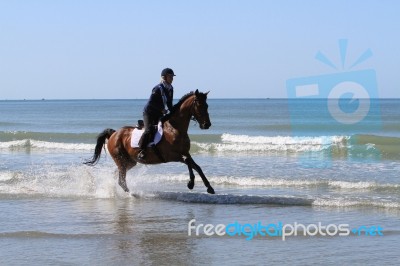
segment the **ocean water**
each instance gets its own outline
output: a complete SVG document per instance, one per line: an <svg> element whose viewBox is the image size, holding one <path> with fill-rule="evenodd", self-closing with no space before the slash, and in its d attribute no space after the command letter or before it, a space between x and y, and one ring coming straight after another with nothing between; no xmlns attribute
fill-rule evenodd
<svg viewBox="0 0 400 266"><path fill-rule="evenodd" d="M110 156L104 150L100 162L93 168L81 163L92 156L97 135L106 128L117 129L126 125L134 125L141 115L145 100L78 100L0 101L0 264L5 265L167 265L222 265L295 264L299 265L320 264L397 264L400 232L400 99L374 99L379 103L379 110L374 110L361 126L345 127L326 114L327 104L325 100L246 99L208 99L212 127L208 130L200 130L195 121L190 125L191 153L194 159L201 167L216 191L216 195L209 195L198 174L193 192L185 187L189 177L186 165L171 163L154 166L138 165L128 172L127 183L132 193L126 193L118 186L116 168ZM221 235L204 232L205 224L231 226L230 234ZM268 233L256 232L259 224L273 226ZM296 233L282 237L283 224L287 234L297 225ZM339 225L348 229L348 234L340 235Z"/></svg>

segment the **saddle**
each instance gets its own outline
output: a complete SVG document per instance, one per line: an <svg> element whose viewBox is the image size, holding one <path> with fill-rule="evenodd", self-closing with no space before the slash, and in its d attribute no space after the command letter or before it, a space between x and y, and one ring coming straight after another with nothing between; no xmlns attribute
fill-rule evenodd
<svg viewBox="0 0 400 266"><path fill-rule="evenodd" d="M140 147L139 143L140 145L141 138L144 132L144 125L143 120L138 120L138 124L137 124L132 132L131 139L131 146L132 148L136 148ZM161 121L160 123L159 121L158 125L151 127L151 132L148 137L149 137L151 141L149 141L148 147L156 145L161 139L163 134L163 129Z"/></svg>

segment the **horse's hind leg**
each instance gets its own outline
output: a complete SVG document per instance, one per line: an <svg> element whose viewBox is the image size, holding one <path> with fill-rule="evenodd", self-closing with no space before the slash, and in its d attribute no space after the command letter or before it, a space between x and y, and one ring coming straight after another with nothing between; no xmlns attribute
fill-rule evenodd
<svg viewBox="0 0 400 266"><path fill-rule="evenodd" d="M129 154L126 150L123 144L125 136L129 134L127 130L130 129L123 129L112 135L107 144L108 150L114 161L117 167L119 172L118 183L125 192L129 192L126 182L126 175L127 171L131 169L132 167L136 165L136 162L131 159Z"/></svg>
<svg viewBox="0 0 400 266"><path fill-rule="evenodd" d="M129 190L126 183L126 174L128 170L129 170L136 165L136 162L129 162L131 163L126 163L126 167L124 163L124 165L119 166L119 178L118 183L125 192L129 192Z"/></svg>
<svg viewBox="0 0 400 266"><path fill-rule="evenodd" d="M129 192L129 190L126 183L126 173L127 171L125 167L120 167L119 170L119 178L118 183L125 192Z"/></svg>

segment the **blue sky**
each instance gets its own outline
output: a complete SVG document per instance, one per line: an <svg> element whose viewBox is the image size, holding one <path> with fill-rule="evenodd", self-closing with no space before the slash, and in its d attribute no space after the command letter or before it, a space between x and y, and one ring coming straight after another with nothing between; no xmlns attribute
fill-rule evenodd
<svg viewBox="0 0 400 266"><path fill-rule="evenodd" d="M0 99L140 99L148 97L153 86L159 82L161 70L165 67L172 67L176 74L174 85L175 99L192 90L211 91L210 98L287 98L286 81L293 78L322 75L344 71L367 49L371 49L373 56L351 70L375 69L380 97L399 97L400 37L399 1L378 0L374 1L267 1L222 1L173 1L144 1L35 0L0 0ZM345 67L336 70L314 59L319 50L337 65L341 65L338 43L338 39L348 39L348 46Z"/></svg>

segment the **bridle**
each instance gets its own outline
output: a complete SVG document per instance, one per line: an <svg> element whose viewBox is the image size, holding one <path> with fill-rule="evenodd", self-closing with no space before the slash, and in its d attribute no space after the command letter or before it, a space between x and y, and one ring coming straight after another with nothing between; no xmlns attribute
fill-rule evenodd
<svg viewBox="0 0 400 266"><path fill-rule="evenodd" d="M206 95L205 93L204 98L197 98L197 94L195 97L191 105L191 115L192 115L190 119L194 121L199 124L201 129L208 129L211 125L210 121L209 120L209 115L207 111ZM200 96L203 97L203 95Z"/></svg>
<svg viewBox="0 0 400 266"><path fill-rule="evenodd" d="M192 113L190 120L194 121L195 123L196 121L196 126L198 122L199 124L199 122L195 116L194 114L196 113L196 106L195 106L198 100L196 96L195 97L191 105L191 115Z"/></svg>

